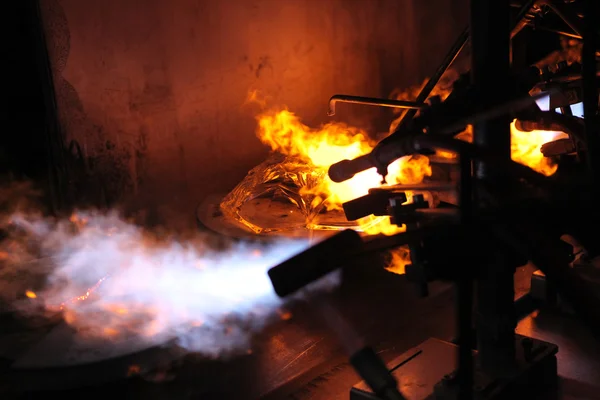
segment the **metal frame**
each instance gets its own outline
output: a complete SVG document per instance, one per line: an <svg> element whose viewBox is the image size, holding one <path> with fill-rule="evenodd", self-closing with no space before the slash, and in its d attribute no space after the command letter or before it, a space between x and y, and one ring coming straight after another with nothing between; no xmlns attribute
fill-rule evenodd
<svg viewBox="0 0 600 400"><path fill-rule="evenodd" d="M583 26L557 2L528 0L520 11L514 27L510 30L510 0L471 0L471 26L462 33L436 72L422 90L414 103L338 95L332 97L330 102L349 102L409 109L394 133L379 143L372 154L339 163L340 169L330 168L330 176L335 182L349 179L353 173L375 166L381 172L394 159L430 148L455 151L460 157L460 179L458 225L452 226L460 236L485 223L502 221L505 216L528 212L514 206L486 210L475 196L484 187L502 187L505 180L518 178L525 179L546 193L559 194L563 186L511 161L508 111L529 104L525 101L511 102L508 89L510 82L510 39L530 22L529 13L539 11L538 5L546 5L558 14L577 34L582 33L584 39L583 66L585 125L589 179L585 186L570 184L571 189L582 188L596 194L600 159L598 155L598 98L596 52L598 39L594 19L598 7L596 0L586 0L585 20ZM477 369L492 379L506 377L515 372L532 373L518 369L516 361L514 291L513 274L516 260L503 258L505 253L498 251L495 262L486 261L475 251L474 255L464 258L465 265L454 277L457 291L458 363L454 389L447 390L445 381L440 393L446 398L473 399L474 367L472 352L472 328L473 282L477 279ZM438 134L448 127L442 122L426 135L422 133L427 126L413 125L414 118L436 84L471 36L472 44L472 84L477 102L482 103L484 112L466 117L474 126L473 145ZM526 236L518 239L509 226L496 224L491 230L492 239L514 247L516 252L525 253L559 288L594 332L600 332L600 301L577 275L566 266L554 238L539 230L535 224L525 222ZM396 380L382 368L370 350L353 348L351 356L352 364L379 398L399 399L404 397L393 386ZM359 248L348 257L353 258L374 251L414 243L449 228L434 225L374 241ZM283 286L295 273L289 270L296 268L306 274L300 255L273 268L282 278L280 283L270 274L274 287ZM320 258L322 271L311 274L311 278L294 279L293 286L299 288L343 264L338 254L335 258ZM537 372L557 374L553 349ZM391 202L390 212L399 224L407 214ZM318 245L328 249L328 242L336 243L335 254L341 247L335 237ZM353 331L349 328L339 333L342 340ZM411 208L412 215L428 215ZM523 341L525 358L528 349ZM282 296L289 295L288 291L278 293ZM330 310L330 316L337 312Z"/></svg>

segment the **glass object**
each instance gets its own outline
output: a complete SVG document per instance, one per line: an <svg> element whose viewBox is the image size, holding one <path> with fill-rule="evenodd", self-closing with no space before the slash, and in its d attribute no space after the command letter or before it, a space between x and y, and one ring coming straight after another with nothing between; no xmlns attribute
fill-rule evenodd
<svg viewBox="0 0 600 400"><path fill-rule="evenodd" d="M356 227L355 223L347 221L342 210L327 210L323 199L311 194L306 193L317 187L326 177L326 171L311 166L299 158L282 155L278 153L272 153L265 161L249 171L247 175L222 201L220 207L225 216L232 218L256 234L279 234L310 230L339 230Z"/></svg>

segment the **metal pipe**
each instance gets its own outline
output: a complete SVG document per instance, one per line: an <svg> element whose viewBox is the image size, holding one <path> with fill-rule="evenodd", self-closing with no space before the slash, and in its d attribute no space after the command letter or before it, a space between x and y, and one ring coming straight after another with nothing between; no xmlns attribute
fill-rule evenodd
<svg viewBox="0 0 600 400"><path fill-rule="evenodd" d="M396 100L385 99L346 95L333 95L329 101L329 105L328 116L332 116L335 115L335 106L337 102L357 104L366 105L388 107L392 108L411 109L417 111L426 107L427 105L422 102L416 102Z"/></svg>
<svg viewBox="0 0 600 400"><path fill-rule="evenodd" d="M580 40L582 39L581 35L579 35L575 33L568 32L561 30L543 26L536 25L538 26L535 26L535 29L542 31L550 32L556 34L574 39Z"/></svg>
<svg viewBox="0 0 600 400"><path fill-rule="evenodd" d="M600 171L600 142L598 126L598 83L596 78L597 74L596 50L598 43L598 37L596 31L598 22L596 18L598 14L598 7L597 0L584 0L585 13L584 24L582 58L583 99L586 148L586 155L587 163L592 185L593 185L594 195L598 195Z"/></svg>
<svg viewBox="0 0 600 400"><path fill-rule="evenodd" d="M474 378L474 371L472 350L473 338L472 314L473 310L473 265L463 265L455 284L457 294L456 313L458 332L458 362L457 379L459 383L459 399L469 399L473 397L472 391ZM472 160L468 155L464 154L460 156L460 182L459 195L460 221L464 228L472 225L473 219Z"/></svg>
<svg viewBox="0 0 600 400"><path fill-rule="evenodd" d="M477 306L476 327L477 335L478 365L482 371L490 376L501 376L513 367L515 360L515 343L514 332L516 325L514 314L514 273L504 262L504 255L498 252L493 262L486 263L479 268L479 277L476 290ZM508 0L471 0L472 62L471 76L478 102L486 108L492 108L509 100L510 90L510 5ZM473 143L498 158L507 162L511 160L510 115L504 115L476 123L473 128ZM475 164L475 185L481 181L492 182L496 185L506 180L506 171L484 161L480 161ZM465 399L473 397L472 388L467 388L469 383L464 372L460 391ZM468 373L474 373L471 364L465 359L460 359L459 369L469 368ZM458 353L466 358L466 351Z"/></svg>
<svg viewBox="0 0 600 400"><path fill-rule="evenodd" d="M405 185L399 184L369 189L369 194L380 192L385 192L396 191L400 192L405 191L434 191L438 192L443 191L456 191L457 187L454 183L447 183L429 182L431 183L409 184Z"/></svg>
<svg viewBox="0 0 600 400"><path fill-rule="evenodd" d="M472 0L471 4L472 60L471 74L473 87L478 95L478 101L487 109L493 109L509 100L510 92L510 42L509 29L510 9L508 2L504 0ZM510 117L506 115L474 123L473 143L494 152L500 157L510 158ZM502 174L501 171L487 171L484 164L478 163L476 167L476 173L479 178L487 177L491 174Z"/></svg>

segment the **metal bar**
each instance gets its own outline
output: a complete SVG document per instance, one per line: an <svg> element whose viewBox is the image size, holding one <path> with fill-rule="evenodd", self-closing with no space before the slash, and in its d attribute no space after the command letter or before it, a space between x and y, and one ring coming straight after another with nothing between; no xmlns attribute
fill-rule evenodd
<svg viewBox="0 0 600 400"><path fill-rule="evenodd" d="M493 262L489 262L481 266L476 290L477 304L476 326L477 334L478 366L488 376L501 376L512 367L515 361L515 343L514 332L516 324L514 313L514 273L503 261L503 254L498 253ZM480 103L486 108L491 108L508 100L510 95L510 5L508 0L471 0L472 83ZM510 116L504 115L475 124L473 128L473 143L502 160L511 161L510 132ZM474 167L476 181L485 181L500 185L506 172L484 162L477 162Z"/></svg>
<svg viewBox="0 0 600 400"><path fill-rule="evenodd" d="M561 30L543 26L538 25L534 27L536 28L535 29L548 32L554 33L563 36L579 40L583 39L582 38L581 36L575 33L568 32Z"/></svg>
<svg viewBox="0 0 600 400"><path fill-rule="evenodd" d="M598 22L596 18L598 14L598 0L584 0L585 13L584 22L584 37L582 53L583 100L586 149L586 159L595 196L598 194L598 181L600 173L600 148L598 124L598 83L596 78L597 72L596 50L598 42L598 37L596 31Z"/></svg>
<svg viewBox="0 0 600 400"><path fill-rule="evenodd" d="M333 95L329 101L329 105L328 116L334 116L336 110L335 106L337 102L357 104L366 105L388 107L392 108L411 109L416 111L424 108L427 106L422 102L416 102L396 100L385 99L346 95Z"/></svg>
<svg viewBox="0 0 600 400"><path fill-rule="evenodd" d="M459 385L459 399L471 399L473 395L474 370L472 350L473 336L472 316L473 308L473 276L472 274L474 265L469 264L463 265L455 285L457 294L457 308L456 313L458 332L458 365L457 378ZM472 225L473 213L472 166L471 158L463 154L460 158L460 182L459 195L460 221L462 225L466 227Z"/></svg>
<svg viewBox="0 0 600 400"><path fill-rule="evenodd" d="M494 110L495 106L505 103L509 100L510 92L510 46L509 29L510 8L505 0L472 0L471 4L472 60L472 83L477 94L479 103L483 105L484 109ZM494 152L499 156L510 159L510 117L498 115L493 118L474 123L473 143ZM503 173L500 171L487 171L481 162L476 167L476 175L481 178Z"/></svg>
<svg viewBox="0 0 600 400"><path fill-rule="evenodd" d="M385 192L398 191L396 192L411 191L434 191L438 192L445 191L457 191L457 185L453 183L442 183L432 182L430 183L410 184L404 185L400 184L373 188L369 189L369 193Z"/></svg>

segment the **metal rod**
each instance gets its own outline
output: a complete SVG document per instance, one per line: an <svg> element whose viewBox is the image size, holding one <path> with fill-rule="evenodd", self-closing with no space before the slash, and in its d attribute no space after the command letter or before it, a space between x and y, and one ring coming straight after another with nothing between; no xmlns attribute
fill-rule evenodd
<svg viewBox="0 0 600 400"><path fill-rule="evenodd" d="M480 266L476 291L477 301L477 314L476 323L477 335L478 365L482 371L490 376L500 376L514 365L515 357L515 344L514 331L516 323L514 316L514 273L503 261L503 254L499 252L493 261ZM510 92L510 5L508 0L471 0L471 13L472 83L479 102L485 108L492 108L509 100ZM473 128L473 143L501 160L511 161L510 116L504 115L475 124ZM505 180L505 171L485 162L476 162L475 167L475 185L481 181L492 182L496 185ZM465 399L473 396L472 392L468 394L465 387Z"/></svg>
<svg viewBox="0 0 600 400"><path fill-rule="evenodd" d="M421 90L415 101L419 103L425 102L443 75L456 59L468 41L470 35L469 32L469 26L463 30L445 57L440 65L432 76ZM401 119L396 130L411 120L416 114L416 110L409 110L401 116Z"/></svg>
<svg viewBox="0 0 600 400"><path fill-rule="evenodd" d="M504 0L472 0L471 5L472 57L472 83L479 97L478 101L486 109L495 110L495 106L503 104L509 100L510 92L510 48L509 25L510 11L509 4ZM510 158L510 117L498 115L492 119L488 119L474 123L473 136L473 143L494 152L500 157ZM480 178L495 173L503 173L499 171L487 171L481 162L476 167L476 173Z"/></svg>
<svg viewBox="0 0 600 400"><path fill-rule="evenodd" d="M444 183L430 182L432 183L409 184L405 185L401 184L379 187L369 189L369 193L376 193L381 191L385 192L396 191L400 192L409 190L414 191L434 191L438 192L445 191L457 191L457 186L453 183Z"/></svg>
<svg viewBox="0 0 600 400"><path fill-rule="evenodd" d="M549 32L574 39L580 40L582 39L581 35L579 35L575 33L567 32L562 30L550 28L551 27L540 26L539 25L535 26L536 31L537 30Z"/></svg>
<svg viewBox="0 0 600 400"><path fill-rule="evenodd" d="M357 104L395 108L407 109L420 110L427 106L422 102L416 102L385 99L358 96L344 95L333 95L329 101L329 105L328 116L331 116L335 115L335 106L337 102Z"/></svg>
<svg viewBox="0 0 600 400"><path fill-rule="evenodd" d="M463 265L456 282L457 302L456 313L458 332L458 364L457 379L459 383L459 399L469 399L474 396L472 391L474 378L474 371L472 350L473 338L472 316L473 308L473 276L472 274L474 265ZM460 221L464 228L471 225L473 216L472 163L471 158L463 154L460 158L460 186L459 195Z"/></svg>
<svg viewBox="0 0 600 400"><path fill-rule="evenodd" d="M598 195L598 181L600 173L600 148L598 124L598 83L596 78L597 72L596 50L598 42L596 30L598 21L596 19L598 8L597 0L584 0L585 13L584 22L584 37L582 53L583 100L586 149L586 158L590 176L594 191L594 195Z"/></svg>

